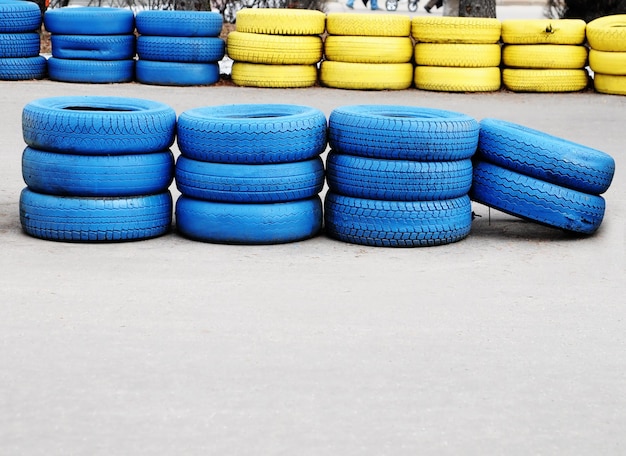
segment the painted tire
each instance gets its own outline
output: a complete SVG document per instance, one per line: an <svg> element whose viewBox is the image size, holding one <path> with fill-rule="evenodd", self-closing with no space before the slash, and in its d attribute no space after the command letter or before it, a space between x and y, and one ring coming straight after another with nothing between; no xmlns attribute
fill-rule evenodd
<svg viewBox="0 0 626 456"><path fill-rule="evenodd" d="M503 47L502 54L503 64L507 67L529 69L581 69L585 67L587 62L587 48L580 45L554 45L550 44L538 45L507 45Z"/></svg>
<svg viewBox="0 0 626 456"><path fill-rule="evenodd" d="M369 63L380 64L387 63L391 64L396 63L410 63L413 56L413 45L410 37L391 37L361 36L342 36L328 35L324 42L324 55L326 60L354 63Z"/></svg>
<svg viewBox="0 0 626 456"><path fill-rule="evenodd" d="M0 59L11 58L22 58L35 57L40 54L40 38L38 33L28 33L4 33L0 34Z"/></svg>
<svg viewBox="0 0 626 456"><path fill-rule="evenodd" d="M119 60L98 60L86 59L76 60L51 57L48 60L48 72L49 78L56 81L67 82L101 84L130 82L134 80L135 76L135 61L131 59Z"/></svg>
<svg viewBox="0 0 626 456"><path fill-rule="evenodd" d="M411 35L417 42L438 43L473 44L494 44L499 42L501 33L501 21L493 18L474 18L452 17L433 16L429 17L425 16L414 16L411 21Z"/></svg>
<svg viewBox="0 0 626 456"><path fill-rule="evenodd" d="M10 2L0 3L0 33L20 33L37 31L41 27L42 21L41 11L36 3L25 1L14 1Z"/></svg>
<svg viewBox="0 0 626 456"><path fill-rule="evenodd" d="M321 63L320 70L320 82L327 87L345 89L368 90L402 90L407 89L412 85L413 67L412 63L383 63L379 64L357 63L342 62L326 60Z"/></svg>
<svg viewBox="0 0 626 456"><path fill-rule="evenodd" d="M518 69L506 68L502 70L502 80L505 87L510 90L516 92L572 92L584 90L589 85L589 75L585 69Z"/></svg>
<svg viewBox="0 0 626 456"><path fill-rule="evenodd" d="M272 88L305 88L314 86L317 81L317 65L276 65L260 64L241 62L234 62L231 71L232 82L239 86L249 87Z"/></svg>
<svg viewBox="0 0 626 456"><path fill-rule="evenodd" d="M534 44L581 45L585 39L585 35L586 23L581 19L509 19L502 21L502 41L506 44L514 44L527 45Z"/></svg>
<svg viewBox="0 0 626 456"><path fill-rule="evenodd" d="M606 75L612 75L621 76L626 75L626 52L616 52L600 51L593 49L589 49L589 66L594 73L598 73Z"/></svg>
<svg viewBox="0 0 626 456"><path fill-rule="evenodd" d="M216 83L220 80L219 63L200 63L178 62L163 62L144 60L139 59L136 63L136 80L144 84L170 86L192 86L211 85Z"/></svg>
<svg viewBox="0 0 626 456"><path fill-rule="evenodd" d="M249 33L234 31L228 35L228 56L235 61L242 62L281 65L314 65L322 59L323 51L322 39L318 36L289 36Z"/></svg>
<svg viewBox="0 0 626 456"><path fill-rule="evenodd" d="M253 8L244 8L237 12L236 30L242 32L278 35L318 35L324 33L325 29L326 15L320 11L300 9L283 9L265 8L261 9Z"/></svg>
<svg viewBox="0 0 626 456"><path fill-rule="evenodd" d="M160 10L145 10L137 12L135 19L137 32L142 35L170 37L218 37L221 32L223 24L222 16L218 12L204 11Z"/></svg>
<svg viewBox="0 0 626 456"><path fill-rule="evenodd" d="M467 67L471 68L482 67L499 67L501 59L501 49L499 44L461 44L439 43L417 43L415 46L415 61L417 65L443 67Z"/></svg>
<svg viewBox="0 0 626 456"><path fill-rule="evenodd" d="M135 55L135 35L59 35L55 34L50 36L52 52L52 57L62 59L95 60L103 61L124 60L133 59Z"/></svg>
<svg viewBox="0 0 626 456"><path fill-rule="evenodd" d="M587 40L591 48L599 51L620 52L626 52L626 14L617 14L619 15L604 16L591 21L586 25L586 32Z"/></svg>
<svg viewBox="0 0 626 456"><path fill-rule="evenodd" d="M601 93L617 95L626 95L626 76L620 75L611 75L596 73L593 80L594 88L597 92Z"/></svg>
<svg viewBox="0 0 626 456"><path fill-rule="evenodd" d="M35 57L11 58L0 58L0 80L11 80L9 81L43 79L47 74L47 61L45 57L41 56L37 56Z"/></svg>
<svg viewBox="0 0 626 456"><path fill-rule="evenodd" d="M414 72L414 81L417 88L423 90L449 92L485 92L496 91L501 88L501 72L499 67L466 68L455 67L417 66Z"/></svg>
<svg viewBox="0 0 626 456"><path fill-rule="evenodd" d="M139 36L137 39L137 54L140 59L152 61L169 62L196 63L213 63L217 62L223 58L225 54L225 43L221 38L211 37L171 37L149 36Z"/></svg>
<svg viewBox="0 0 626 456"><path fill-rule="evenodd" d="M370 15L366 14L338 13L329 13L326 18L326 27L328 35L359 36L363 37L366 36L406 37L410 36L411 28L411 21L408 16L385 14Z"/></svg>
<svg viewBox="0 0 626 456"><path fill-rule="evenodd" d="M66 7L64 8L52 9L48 10L44 16L44 23L46 30L52 34L69 35L116 35L133 34L135 29L134 12L128 9L116 8L89 7L71 8Z"/></svg>

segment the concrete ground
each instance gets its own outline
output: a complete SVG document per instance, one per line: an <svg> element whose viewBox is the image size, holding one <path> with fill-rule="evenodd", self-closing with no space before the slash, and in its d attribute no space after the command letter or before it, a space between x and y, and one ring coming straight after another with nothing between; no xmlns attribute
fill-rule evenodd
<svg viewBox="0 0 626 456"><path fill-rule="evenodd" d="M591 454L622 454L626 445L626 351L625 268L626 180L623 175L626 98L588 92L569 94L518 94L505 91L480 94L437 93L416 90L371 92L318 88L283 90L224 86L176 88L132 84L104 85L69 84L47 81L0 83L1 131L0 209L0 455L201 454L240 455ZM467 239L449 246L408 249L371 248L337 242L322 235L307 241L275 246L232 246L193 242L173 233L153 240L116 244L71 244L38 240L21 233L17 200L24 185L21 175L21 109L36 98L67 95L113 95L146 98L169 104L179 113L195 107L231 103L293 103L317 107L328 115L338 106L366 103L415 105L459 111L478 118L495 117L525 125L608 152L617 160L617 173L606 196L607 212L600 230L591 237L576 237L474 205L477 218Z"/></svg>

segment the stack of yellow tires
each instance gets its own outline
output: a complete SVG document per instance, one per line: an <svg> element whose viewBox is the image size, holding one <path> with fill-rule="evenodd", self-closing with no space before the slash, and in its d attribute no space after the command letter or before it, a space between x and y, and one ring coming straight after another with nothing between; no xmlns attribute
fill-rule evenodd
<svg viewBox="0 0 626 456"><path fill-rule="evenodd" d="M326 29L328 34L324 43L324 59L320 67L320 82L327 87L346 89L369 90L400 90L409 88L412 84L413 72L412 58L413 54L413 46L410 36L410 20L409 16L391 15L365 15L345 13L329 13L327 17Z"/></svg>
<svg viewBox="0 0 626 456"><path fill-rule="evenodd" d="M236 30L230 33L227 40L227 55L234 61L231 73L232 81L238 86L276 88L301 88L314 86L317 81L317 65L321 61L323 44L321 36L325 29L325 14L319 11L296 9L244 9L237 12Z"/></svg>
<svg viewBox="0 0 626 456"><path fill-rule="evenodd" d="M500 70L501 52L499 43L501 30L501 21L491 18L428 17L416 15L411 22L411 33L416 42L415 47L415 68L414 77L415 85L418 89L435 91L456 92L482 92L499 90L501 85L501 74Z"/></svg>
<svg viewBox="0 0 626 456"><path fill-rule="evenodd" d="M504 44L502 54L504 68L502 72L504 87L515 92L573 92L585 89L589 81L588 73L585 67L587 63L587 50L584 44L586 23L579 19L512 19L502 21L502 40Z"/></svg>
<svg viewBox="0 0 626 456"><path fill-rule="evenodd" d="M589 56L589 65L594 74L594 87L597 92L612 94L626 95L626 15L614 15L598 18L588 23L586 30L587 40L590 47Z"/></svg>

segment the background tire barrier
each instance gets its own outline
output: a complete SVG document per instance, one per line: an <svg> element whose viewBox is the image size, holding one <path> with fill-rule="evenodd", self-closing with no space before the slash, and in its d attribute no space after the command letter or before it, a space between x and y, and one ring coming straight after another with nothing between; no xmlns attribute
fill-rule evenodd
<svg viewBox="0 0 626 456"><path fill-rule="evenodd" d="M588 43L590 47L589 56L589 65L593 73L593 81L594 89L598 92L607 94L626 95L626 15L613 15L595 19L587 24L586 33Z"/></svg>
<svg viewBox="0 0 626 456"><path fill-rule="evenodd" d="M515 92L570 92L584 90L589 85L589 75L585 68L587 64L587 49L584 45L586 25L584 21L575 19L511 19L502 21L502 39L504 43L502 54L504 67L502 73L503 84L508 89Z"/></svg>
<svg viewBox="0 0 626 456"><path fill-rule="evenodd" d="M501 55L499 42L501 27L499 20L484 18L432 17L416 17L411 20L411 34L416 41L414 53L415 57L414 83L418 89L434 91L459 92L484 92L500 90L501 85L501 73L500 69Z"/></svg>
<svg viewBox="0 0 626 456"><path fill-rule="evenodd" d="M317 81L317 66L322 58L322 40L321 35L324 31L325 19L324 12L299 9L268 9L242 9L237 12L236 31L229 33L226 52L233 61L231 76L233 82L240 86L274 88L301 88L314 86Z"/></svg>
<svg viewBox="0 0 626 456"><path fill-rule="evenodd" d="M219 61L225 56L225 41L219 37L222 26L222 17L218 13L207 11L199 12L166 10L152 11L145 10L137 13L136 20L137 31L139 35L137 39L137 48L136 81L146 84L172 86L213 85L220 80Z"/></svg>
<svg viewBox="0 0 626 456"><path fill-rule="evenodd" d="M601 196L609 187L614 175L615 163L612 157L600 151L512 123L495 119L483 119L477 152L474 158L474 173L470 197L475 201L519 217L580 234L591 234L601 225L606 204Z"/></svg>
<svg viewBox="0 0 626 456"><path fill-rule="evenodd" d="M375 246L402 247L433 246L459 241L469 234L472 216L469 196L472 168L470 159L475 152L479 133L478 121L462 114L434 109L403 106L358 105L336 108L329 117L329 141L331 148L327 163L328 191L325 200L325 220L326 232L330 237L351 243Z"/></svg>
<svg viewBox="0 0 626 456"><path fill-rule="evenodd" d="M120 83L133 81L135 77L135 28L134 13L130 10L118 8L85 7L77 8L64 7L47 11L44 16L44 25L51 34L52 57L48 61L48 70L50 79L64 82L87 83Z"/></svg>
<svg viewBox="0 0 626 456"><path fill-rule="evenodd" d="M324 185L324 169L320 155L326 148L326 119L323 113L315 108L293 105L258 104L254 105L230 105L199 108L180 113L178 143L181 154L176 163L176 184L182 195L176 202L176 228L183 236L200 241L231 244L276 244L306 239L316 235L322 228L322 203L319 195Z"/></svg>
<svg viewBox="0 0 626 456"><path fill-rule="evenodd" d="M57 97L32 101L23 108L23 135L27 146L22 155L22 174L27 187L22 191L20 199L20 219L24 231L31 236L49 240L76 242L102 242L146 239L164 234L171 229L173 203L169 188L174 178L174 157L169 147L173 144L176 114L169 106L146 100L112 97Z"/></svg>
<svg viewBox="0 0 626 456"><path fill-rule="evenodd" d="M42 79L47 75L47 63L44 57L40 56L40 36L38 32L42 22L41 12L36 4L31 2L8 0L0 3L0 80L19 80Z"/></svg>

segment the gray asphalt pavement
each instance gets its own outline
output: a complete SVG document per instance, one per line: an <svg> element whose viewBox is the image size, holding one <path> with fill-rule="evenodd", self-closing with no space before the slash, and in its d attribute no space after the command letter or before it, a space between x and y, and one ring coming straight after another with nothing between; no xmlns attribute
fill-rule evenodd
<svg viewBox="0 0 626 456"><path fill-rule="evenodd" d="M170 88L137 84L96 85L43 82L0 82L1 123L0 212L0 455L88 455L217 454L224 455L607 454L621 454L626 446L626 350L625 270L626 182L622 167L624 160L626 98L588 92L569 94L519 94L507 92L460 94L417 91L367 92L320 88L285 90L222 86ZM366 103L414 105L459 111L478 118L494 117L525 125L608 152L616 159L617 173L606 197L607 213L600 229L593 237L576 237L475 205L476 218L469 238L449 246L408 249L371 248L337 242L322 235L303 242L270 246L232 246L193 242L173 233L153 240L116 244L67 244L33 239L20 231L18 197L24 185L21 175L21 109L33 99L67 95L109 95L145 98L167 103L179 113L200 106L233 103L293 103L317 107L328 115L337 106Z"/></svg>

